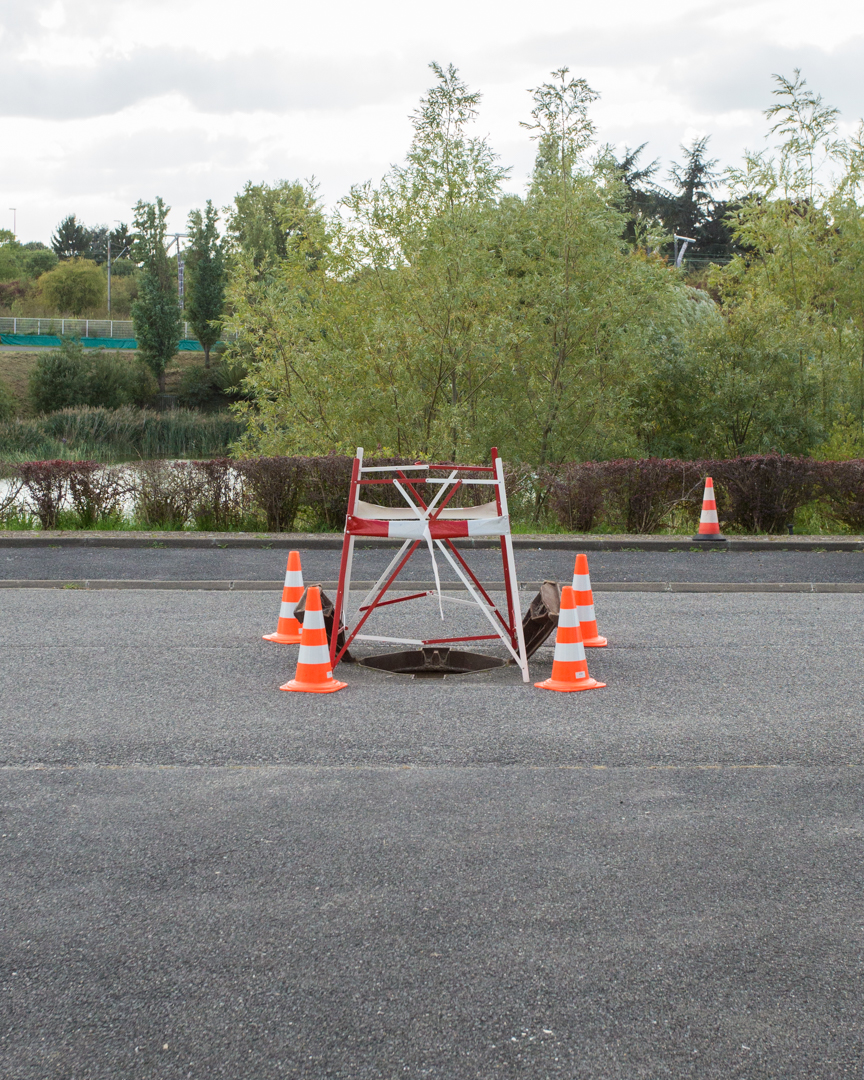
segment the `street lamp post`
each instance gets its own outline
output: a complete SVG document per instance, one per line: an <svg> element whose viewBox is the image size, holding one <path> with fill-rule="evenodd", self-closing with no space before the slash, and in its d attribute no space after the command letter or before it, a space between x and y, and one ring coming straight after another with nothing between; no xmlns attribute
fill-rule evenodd
<svg viewBox="0 0 864 1080"><path fill-rule="evenodd" d="M111 232L109 229L107 241L107 300L109 320L111 316ZM122 257L123 253L128 249L128 244L121 249L118 257ZM113 219L117 224L123 224L119 219Z"/></svg>
<svg viewBox="0 0 864 1080"><path fill-rule="evenodd" d="M9 208L13 213L13 237L17 240L17 208Z"/></svg>
<svg viewBox="0 0 864 1080"><path fill-rule="evenodd" d="M680 268L682 264L684 256L689 245L696 242L694 238L688 238L674 234L675 256L675 262L676 268ZM678 244L680 240L682 244L679 252Z"/></svg>

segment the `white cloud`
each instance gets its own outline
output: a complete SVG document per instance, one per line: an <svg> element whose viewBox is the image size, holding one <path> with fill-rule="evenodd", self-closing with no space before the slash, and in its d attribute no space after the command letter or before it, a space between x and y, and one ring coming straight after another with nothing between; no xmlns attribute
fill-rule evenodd
<svg viewBox="0 0 864 1080"><path fill-rule="evenodd" d="M245 181L317 176L331 205L354 182L377 177L404 154L410 136L409 113L430 81L427 61L455 62L468 82L485 92L480 127L512 168L515 187L529 171L534 148L518 124L529 112L528 88L543 80L552 68L566 64L603 93L594 111L600 139L621 147L648 142L645 159L662 158L664 174L680 143L697 134L712 134L711 153L725 163L737 160L745 146L761 146L765 125L761 112L771 101L771 74L801 67L809 83L852 122L864 111L859 74L864 56L864 10L836 0L820 2L818 20L805 0L670 0L650 6L630 0L608 5L569 0L536 0L531 6L508 0L439 0L433 8L407 5L402 0L332 1L326 5L287 4L282 0L74 0L6 5L0 18L4 55L0 73L0 198L17 207L21 236L45 239L61 216L74 211L87 221L128 220L132 203L161 193L174 208L175 227L208 198L224 206Z"/></svg>

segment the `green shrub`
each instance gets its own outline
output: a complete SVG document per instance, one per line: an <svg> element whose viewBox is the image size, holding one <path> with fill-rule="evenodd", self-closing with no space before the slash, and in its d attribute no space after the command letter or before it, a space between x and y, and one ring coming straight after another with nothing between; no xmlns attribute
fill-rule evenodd
<svg viewBox="0 0 864 1080"><path fill-rule="evenodd" d="M37 282L44 301L58 312L68 312L77 317L86 310L100 306L104 301L107 285L105 276L95 261L79 258L72 258L61 263L53 269L41 275Z"/></svg>
<svg viewBox="0 0 864 1080"><path fill-rule="evenodd" d="M38 413L49 413L60 409L71 408L87 404L89 392L88 365L83 346L77 341L68 338L62 342L60 348L38 356L35 366L29 376L29 396L34 411Z"/></svg>
<svg viewBox="0 0 864 1080"><path fill-rule="evenodd" d="M216 367L208 369L195 365L187 368L183 371L177 395L177 401L180 406L197 409L213 409L221 407L225 402L214 380L216 372Z"/></svg>
<svg viewBox="0 0 864 1080"><path fill-rule="evenodd" d="M64 340L60 348L39 356L29 379L29 394L32 406L37 413L50 413L65 409L85 406L115 409L130 405L143 405L153 397L157 389L156 382L149 370L139 358L127 359L117 352L109 352L101 349L88 352L78 340Z"/></svg>
<svg viewBox="0 0 864 1080"><path fill-rule="evenodd" d="M223 360L209 368L191 366L184 371L177 399L181 406L200 409L213 409L222 408L245 397L241 382L247 376L247 369L242 362Z"/></svg>
<svg viewBox="0 0 864 1080"><path fill-rule="evenodd" d="M151 372L139 358L129 360L118 353L99 350L89 359L87 382L88 387L86 404L92 407L100 407L108 409L117 409L127 405L143 405L156 394L158 386Z"/></svg>

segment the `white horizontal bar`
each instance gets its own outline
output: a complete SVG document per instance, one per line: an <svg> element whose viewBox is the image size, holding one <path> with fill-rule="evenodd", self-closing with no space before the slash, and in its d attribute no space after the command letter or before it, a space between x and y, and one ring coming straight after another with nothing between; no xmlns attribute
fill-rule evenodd
<svg viewBox="0 0 864 1080"><path fill-rule="evenodd" d="M426 465L421 464L419 465L398 465L371 467L361 467L360 472L364 473L383 472L392 472L410 470L424 470L429 467Z"/></svg>
<svg viewBox="0 0 864 1080"><path fill-rule="evenodd" d="M486 606L484 601L483 605L477 603L473 600L467 600L453 597L442 592L441 599L448 602L465 605L470 607L481 606Z"/></svg>
<svg viewBox="0 0 864 1080"><path fill-rule="evenodd" d="M422 640L410 639L399 639L390 637L363 635L358 634L354 638L355 641L361 640L366 641L416 645L421 646L424 644Z"/></svg>

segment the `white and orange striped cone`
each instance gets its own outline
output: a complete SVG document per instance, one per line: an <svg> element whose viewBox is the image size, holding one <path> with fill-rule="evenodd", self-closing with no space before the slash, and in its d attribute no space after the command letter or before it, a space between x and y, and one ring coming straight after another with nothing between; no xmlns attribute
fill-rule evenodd
<svg viewBox="0 0 864 1080"><path fill-rule="evenodd" d="M273 634L263 636L263 640L284 643L298 644L301 640L301 629L300 624L294 615L294 610L304 591L300 556L298 551L290 551L288 559L277 628Z"/></svg>
<svg viewBox="0 0 864 1080"><path fill-rule="evenodd" d="M332 672L319 586L311 586L307 593L306 602L297 667L294 679L281 686L280 690L312 693L331 693L346 687L346 683L335 680Z"/></svg>
<svg viewBox="0 0 864 1080"><path fill-rule="evenodd" d="M589 677L587 663L578 617L576 593L570 586L564 586L562 590L558 626L551 677L543 682L535 683L535 687L562 692L570 692L604 687L606 684Z"/></svg>
<svg viewBox="0 0 864 1080"><path fill-rule="evenodd" d="M720 530L712 478L707 476L704 491L702 508L698 533L692 538L696 540L726 540Z"/></svg>
<svg viewBox="0 0 864 1080"><path fill-rule="evenodd" d="M572 588L576 592L579 622L584 647L605 647L608 643L606 638L599 635L598 631L587 558L586 554L577 554L575 562Z"/></svg>

